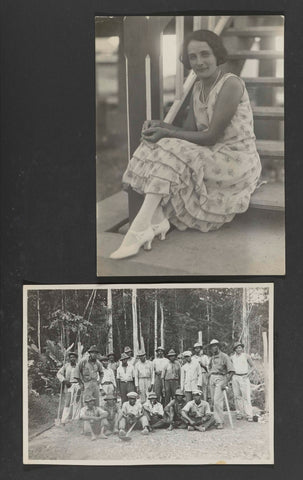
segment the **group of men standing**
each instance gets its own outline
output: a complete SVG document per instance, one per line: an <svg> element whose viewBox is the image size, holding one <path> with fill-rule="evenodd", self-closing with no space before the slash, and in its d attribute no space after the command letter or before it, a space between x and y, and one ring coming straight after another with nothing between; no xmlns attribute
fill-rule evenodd
<svg viewBox="0 0 303 480"><path fill-rule="evenodd" d="M252 412L249 375L254 368L251 358L244 351L244 346L240 341L233 346L234 353L230 356L221 351L220 342L214 339L209 344L210 356L204 354L202 344L196 343L193 347L193 351L185 351L180 358L173 349L169 350L165 358L165 349L160 345L156 350L156 358L152 361L147 359L144 351L140 350L135 358L130 347L125 347L118 363L112 352L105 356L101 356L96 346L89 347L88 354L77 363L77 354L69 351L69 361L58 371L57 376L64 386L66 391L65 404L62 416L62 423L65 424L71 414L71 407L76 394L82 391L85 406L81 408L79 416L84 422L84 431L91 434L93 439L99 437L107 439L107 433L119 433L123 436L127 428L135 424L141 426L143 435L155 429L167 427L171 430L175 428L204 431L213 426L221 430L224 424L223 403L224 391L231 381L235 400L237 420L246 417L248 421L252 421ZM117 396L121 396L121 408L117 402ZM210 397L213 413L208 401Z"/></svg>

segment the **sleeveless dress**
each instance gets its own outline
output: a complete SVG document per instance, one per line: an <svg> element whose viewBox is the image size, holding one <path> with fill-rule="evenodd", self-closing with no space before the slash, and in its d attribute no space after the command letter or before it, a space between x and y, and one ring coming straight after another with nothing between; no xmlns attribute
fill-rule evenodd
<svg viewBox="0 0 303 480"><path fill-rule="evenodd" d="M134 153L123 176L123 187L127 189L129 185L139 194L155 193L163 196L161 203L165 216L180 230L191 228L206 232L219 229L223 224L232 220L236 214L244 212L248 209L251 195L256 188L261 172L261 163L256 148L253 126L253 116L248 94L242 79L233 74L227 73L219 80L210 93L205 105L201 100L201 80L195 83L193 89L193 107L197 130L208 127L211 121L217 97L225 81L232 76L239 78L243 86L243 93L236 111L229 124L215 145L209 146L201 146L184 140L173 138L162 138L156 143L143 140Z"/></svg>

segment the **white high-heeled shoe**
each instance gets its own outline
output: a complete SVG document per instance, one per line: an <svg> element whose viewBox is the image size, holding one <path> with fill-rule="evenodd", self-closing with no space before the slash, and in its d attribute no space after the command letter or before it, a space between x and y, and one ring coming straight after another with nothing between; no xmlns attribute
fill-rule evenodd
<svg viewBox="0 0 303 480"><path fill-rule="evenodd" d="M170 224L168 220L166 219L163 220L163 221L158 224L152 224L152 228L155 236L159 236L160 241L161 240L165 240L166 235L170 228Z"/></svg>
<svg viewBox="0 0 303 480"><path fill-rule="evenodd" d="M151 250L151 245L155 235L153 230L151 226L146 229L140 232L136 232L132 230L129 230L126 235L130 234L135 237L135 241L131 245L123 246L123 241L119 248L110 255L110 259L121 259L129 257L137 254L143 245L145 250Z"/></svg>

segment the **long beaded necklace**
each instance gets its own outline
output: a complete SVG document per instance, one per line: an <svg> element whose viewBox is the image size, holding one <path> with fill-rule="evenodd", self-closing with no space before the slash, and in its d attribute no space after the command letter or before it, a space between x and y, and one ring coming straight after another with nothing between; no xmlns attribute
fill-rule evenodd
<svg viewBox="0 0 303 480"><path fill-rule="evenodd" d="M203 79L201 82L201 93L200 97L201 101L204 105L205 109L207 106L207 102L210 94L212 90L216 84L220 77L222 73L220 69L216 78L210 88L207 96L205 98L205 93Z"/></svg>

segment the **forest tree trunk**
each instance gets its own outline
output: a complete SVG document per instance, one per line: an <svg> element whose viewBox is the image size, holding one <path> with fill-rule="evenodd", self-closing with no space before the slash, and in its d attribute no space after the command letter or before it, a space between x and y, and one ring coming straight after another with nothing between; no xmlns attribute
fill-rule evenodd
<svg viewBox="0 0 303 480"><path fill-rule="evenodd" d="M108 329L107 348L107 353L112 352L113 352L113 326L112 307L112 293L110 288L108 288L107 293L107 302L108 322Z"/></svg>
<svg viewBox="0 0 303 480"><path fill-rule="evenodd" d="M138 351L138 328L137 309L137 295L136 290L134 287L132 290L132 307L133 327L133 349L134 355L136 358Z"/></svg>
<svg viewBox="0 0 303 480"><path fill-rule="evenodd" d="M39 289L37 292L37 337L38 349L41 354L41 326L40 307L40 302Z"/></svg>

